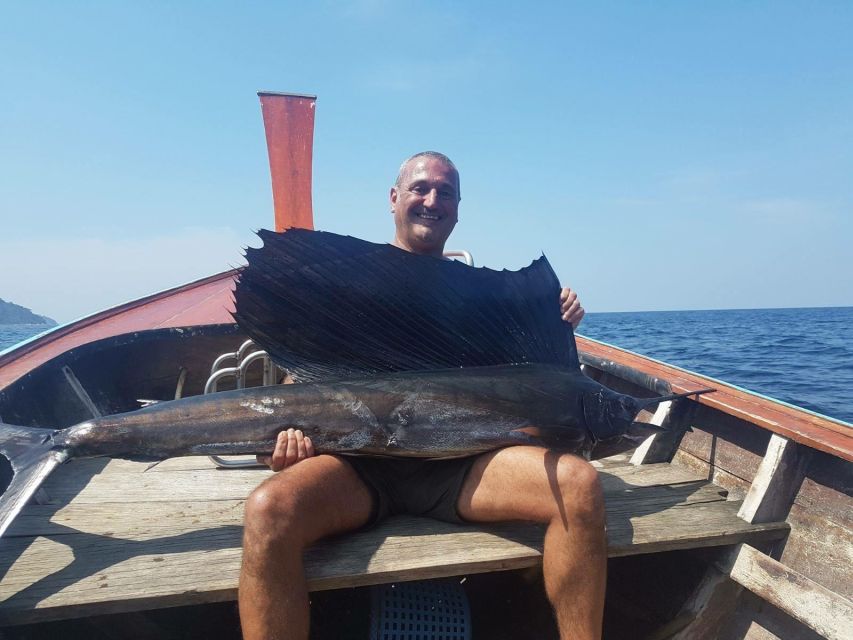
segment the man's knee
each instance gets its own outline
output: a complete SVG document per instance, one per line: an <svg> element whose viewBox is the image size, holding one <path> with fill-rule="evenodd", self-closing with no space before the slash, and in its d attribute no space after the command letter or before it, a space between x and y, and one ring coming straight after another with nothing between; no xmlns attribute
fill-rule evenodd
<svg viewBox="0 0 853 640"><path fill-rule="evenodd" d="M344 463L327 455L310 458L278 473L256 488L246 501L244 520L244 543L266 548L273 552L275 547L303 548L330 534L357 528L367 520L371 506L369 492L352 469Z"/></svg>
<svg viewBox="0 0 853 640"><path fill-rule="evenodd" d="M279 524L286 523L294 513L298 512L300 501L298 488L293 486L277 486L280 478L275 478L270 481L265 482L256 488L248 497L245 507L245 523L260 524Z"/></svg>
<svg viewBox="0 0 853 640"><path fill-rule="evenodd" d="M562 456L558 465L558 472L557 476L566 511L577 521L593 526L603 526L605 517L603 493L598 472L591 464L584 460L575 456Z"/></svg>
<svg viewBox="0 0 853 640"><path fill-rule="evenodd" d="M298 484L287 484L286 478L276 476L263 483L252 492L246 501L244 519L246 535L256 537L262 536L271 542L292 537L298 533L299 514L304 501Z"/></svg>

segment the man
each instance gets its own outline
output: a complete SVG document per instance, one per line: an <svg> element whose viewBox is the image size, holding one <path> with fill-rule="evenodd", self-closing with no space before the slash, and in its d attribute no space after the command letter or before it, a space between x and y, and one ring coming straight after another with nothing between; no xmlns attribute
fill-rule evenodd
<svg viewBox="0 0 853 640"><path fill-rule="evenodd" d="M266 461L278 473L259 486L246 502L243 564L239 587L239 608L245 640L308 638L308 595L302 562L303 549L321 538L370 525L391 512L404 511L456 522L484 522L524 520L546 523L543 568L547 595L554 608L561 638L601 638L606 566L605 520L602 494L596 470L579 456L557 454L538 447L516 446L469 458L444 461L383 460L315 455L312 442L299 431L291 429L281 433L274 452ZM441 258L446 242L457 221L460 196L459 174L451 161L444 155L426 151L405 161L389 196L396 229L393 245L408 251ZM560 295L560 309L563 319L576 326L584 314L575 294L566 288Z"/></svg>

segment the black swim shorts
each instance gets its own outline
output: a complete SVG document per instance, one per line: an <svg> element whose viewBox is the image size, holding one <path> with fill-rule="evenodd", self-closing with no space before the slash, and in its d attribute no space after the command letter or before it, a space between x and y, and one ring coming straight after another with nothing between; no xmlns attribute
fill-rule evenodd
<svg viewBox="0 0 853 640"><path fill-rule="evenodd" d="M457 502L465 479L477 456L444 460L433 460L345 456L345 460L352 466L373 495L374 502L371 516L366 526L372 526L389 515L402 514L425 516L448 522L457 523L463 522L457 511Z"/></svg>

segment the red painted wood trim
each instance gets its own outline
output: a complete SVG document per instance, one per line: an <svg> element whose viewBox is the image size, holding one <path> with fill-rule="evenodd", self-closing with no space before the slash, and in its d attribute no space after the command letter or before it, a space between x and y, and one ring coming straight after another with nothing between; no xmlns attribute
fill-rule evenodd
<svg viewBox="0 0 853 640"><path fill-rule="evenodd" d="M312 161L314 118L316 98L312 96L259 92L270 164L275 215L275 230L279 232L291 227L313 229L312 190Z"/></svg>
<svg viewBox="0 0 853 640"><path fill-rule="evenodd" d="M700 396L698 402L739 418L807 446L853 462L853 429L843 423L819 416L757 396L723 383L652 360L643 356L577 336L578 349L583 352L633 368L655 377L668 381L675 393L698 390L711 387L718 391Z"/></svg>
<svg viewBox="0 0 853 640"><path fill-rule="evenodd" d="M99 312L58 329L0 357L0 390L47 361L71 349L101 339L138 331L162 328L232 323L234 279L239 270L235 269L202 279Z"/></svg>

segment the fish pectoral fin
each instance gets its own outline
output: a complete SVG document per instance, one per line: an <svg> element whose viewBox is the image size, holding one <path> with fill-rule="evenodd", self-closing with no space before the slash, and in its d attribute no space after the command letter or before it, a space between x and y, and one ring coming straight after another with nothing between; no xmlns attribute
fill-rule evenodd
<svg viewBox="0 0 853 640"><path fill-rule="evenodd" d="M583 445L586 440L586 434L581 430L562 425L549 425L545 426L530 425L510 431L509 435L514 444L525 444L559 450L565 450L575 449Z"/></svg>

